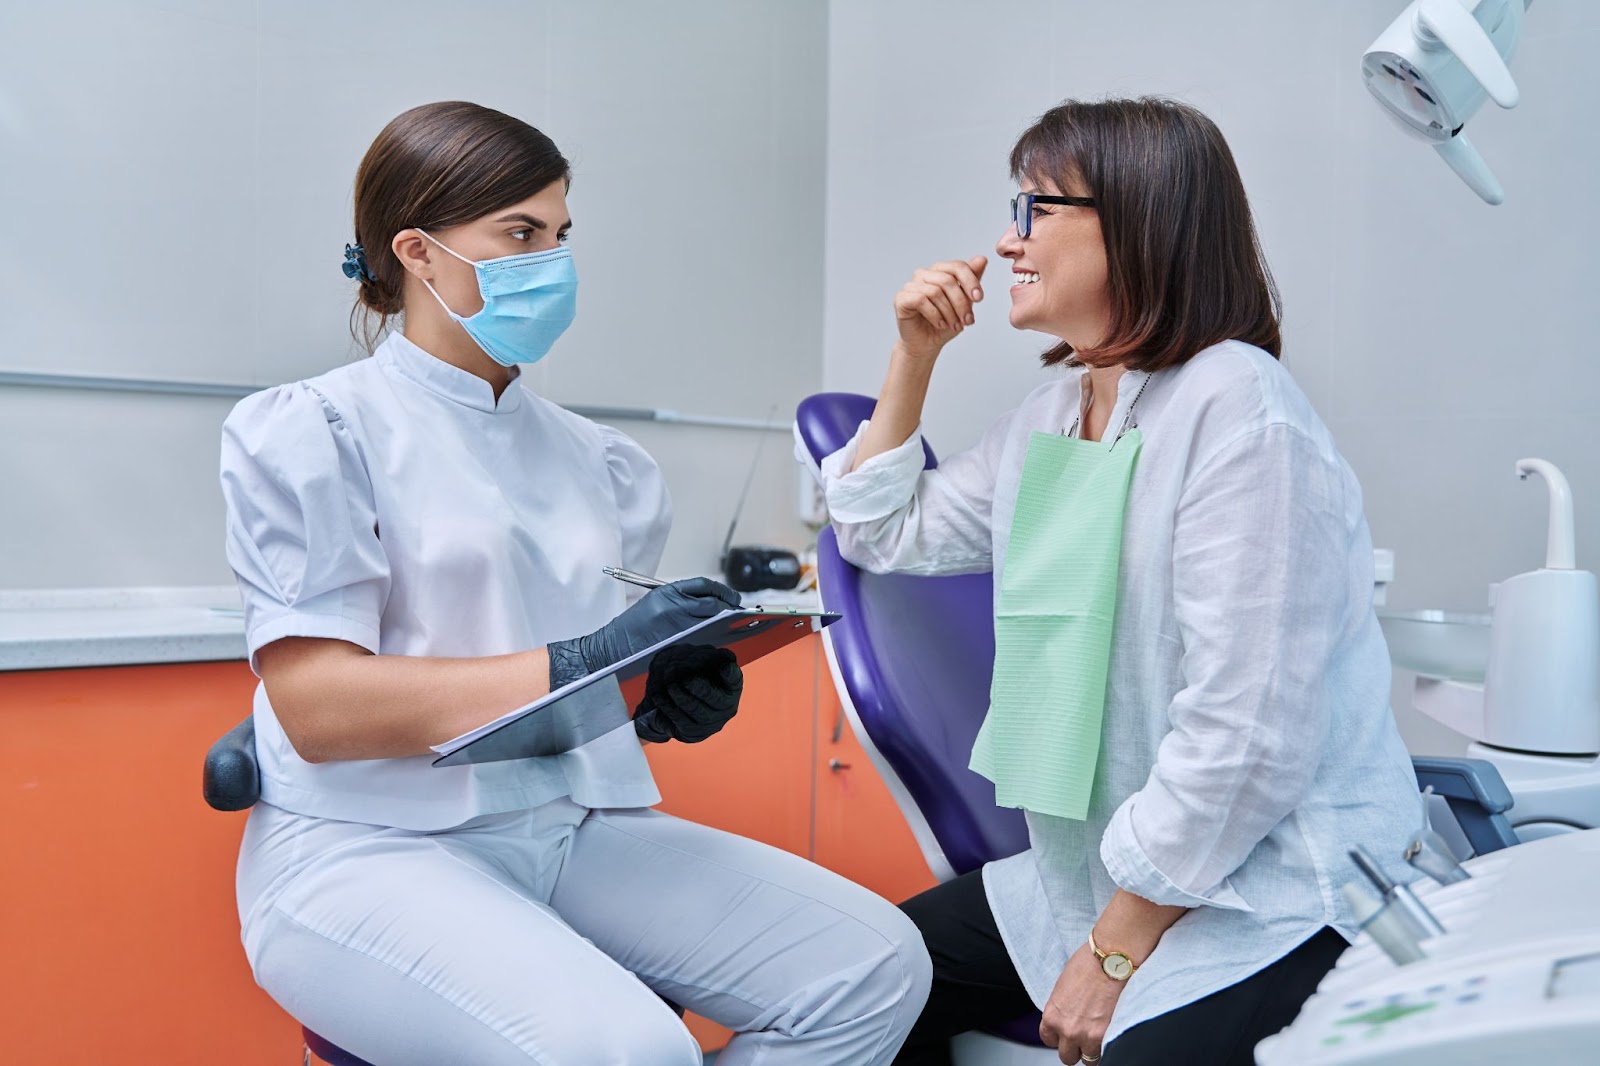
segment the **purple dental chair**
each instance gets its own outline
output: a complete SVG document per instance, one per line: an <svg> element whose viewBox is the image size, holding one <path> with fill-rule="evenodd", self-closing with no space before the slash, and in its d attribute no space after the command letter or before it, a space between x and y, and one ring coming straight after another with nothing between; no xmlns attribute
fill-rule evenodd
<svg viewBox="0 0 1600 1066"><path fill-rule="evenodd" d="M818 542L818 587L825 607L844 616L822 633L828 661L845 712L860 743L902 810L934 875L942 882L1029 847L1022 811L996 807L992 783L968 769L971 748L988 707L994 652L991 573L946 577L876 575L858 569L840 557L833 529L825 528ZM1414 757L1419 788L1431 786L1456 825L1441 826L1462 859L1517 843L1505 813L1514 801L1492 764L1481 759ZM803 400L795 415L798 435L816 462L844 447L875 408L875 399L851 393L822 393ZM1038 1066L1060 1062L1054 1049L1039 1043L1037 1012L988 1033L967 1033L951 1042L955 1066ZM937 458L924 438L925 469L937 467Z"/></svg>
<svg viewBox="0 0 1600 1066"><path fill-rule="evenodd" d="M845 713L860 743L904 814L934 876L942 882L1029 847L1022 811L996 806L994 784L967 768L972 746L988 707L994 653L992 577L989 573L944 577L867 573L842 560L832 528L824 529L818 543L818 584L825 607L844 616L822 633L828 660ZM874 399L849 393L824 393L804 399L797 411L797 424L801 440L817 461L844 446L874 410ZM989 1034L969 1034L957 1039L957 1066L1059 1062L1056 1053L1038 1040L1039 1013L1032 1013ZM937 467L937 458L924 439L925 467Z"/></svg>

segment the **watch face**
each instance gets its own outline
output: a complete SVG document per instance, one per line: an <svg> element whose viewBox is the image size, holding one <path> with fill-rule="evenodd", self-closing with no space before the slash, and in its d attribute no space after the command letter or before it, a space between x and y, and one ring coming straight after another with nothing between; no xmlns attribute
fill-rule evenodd
<svg viewBox="0 0 1600 1066"><path fill-rule="evenodd" d="M1109 953L1102 962L1102 967L1107 976L1118 981L1125 981L1131 976L1133 969L1131 961L1124 955L1120 953Z"/></svg>

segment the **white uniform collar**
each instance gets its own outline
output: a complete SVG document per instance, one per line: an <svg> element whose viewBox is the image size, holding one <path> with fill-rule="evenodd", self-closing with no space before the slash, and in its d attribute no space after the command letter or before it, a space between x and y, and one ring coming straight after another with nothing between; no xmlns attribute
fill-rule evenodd
<svg viewBox="0 0 1600 1066"><path fill-rule="evenodd" d="M511 367L511 381L496 404L492 386L481 378L432 355L398 332L390 332L374 353L374 357L385 370L395 373L430 391L468 407L493 414L515 411L521 406L524 390L516 384L521 372L519 367Z"/></svg>

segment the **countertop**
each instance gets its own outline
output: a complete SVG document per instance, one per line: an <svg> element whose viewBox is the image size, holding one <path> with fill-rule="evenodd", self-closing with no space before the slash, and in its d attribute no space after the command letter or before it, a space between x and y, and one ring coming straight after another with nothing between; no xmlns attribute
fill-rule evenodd
<svg viewBox="0 0 1600 1066"><path fill-rule="evenodd" d="M234 586L211 587L47 590L0 590L0 671L237 660L246 659L242 614ZM744 600L769 606L817 606L815 591L776 593L769 591L745 595Z"/></svg>
<svg viewBox="0 0 1600 1066"><path fill-rule="evenodd" d="M0 671L236 660L246 658L242 618L233 586L207 588L31 590L0 591Z"/></svg>

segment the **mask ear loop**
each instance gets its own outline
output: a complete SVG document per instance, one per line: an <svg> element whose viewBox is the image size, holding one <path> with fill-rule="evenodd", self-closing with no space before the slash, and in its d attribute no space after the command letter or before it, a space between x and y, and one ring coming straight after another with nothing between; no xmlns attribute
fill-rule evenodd
<svg viewBox="0 0 1600 1066"><path fill-rule="evenodd" d="M463 262L474 267L475 273L477 264L444 245L424 230L417 228L417 232L422 235L441 249ZM419 279L451 318L459 322L465 321L464 317L453 311L443 300L427 279Z"/></svg>

